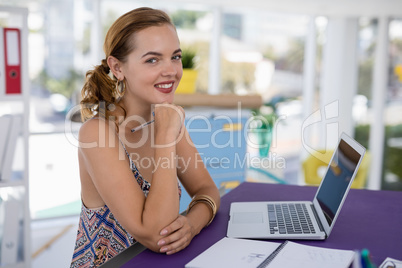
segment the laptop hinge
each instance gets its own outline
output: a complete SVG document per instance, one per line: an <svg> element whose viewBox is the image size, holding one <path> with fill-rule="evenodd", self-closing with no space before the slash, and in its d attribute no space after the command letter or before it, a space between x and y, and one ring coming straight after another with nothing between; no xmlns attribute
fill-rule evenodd
<svg viewBox="0 0 402 268"><path fill-rule="evenodd" d="M325 232L317 213L313 204L310 205L316 219L316 221L322 233L323 231L325 234L325 238L327 238L327 234Z"/></svg>

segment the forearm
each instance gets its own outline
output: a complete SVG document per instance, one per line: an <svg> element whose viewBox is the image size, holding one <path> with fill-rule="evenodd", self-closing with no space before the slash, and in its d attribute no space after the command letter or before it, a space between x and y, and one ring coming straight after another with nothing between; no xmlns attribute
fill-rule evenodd
<svg viewBox="0 0 402 268"><path fill-rule="evenodd" d="M158 230L175 219L179 212L179 198L177 176L177 171L175 158L176 154L176 148L174 144L164 140L156 140L157 144L168 144L161 146L156 145L154 157L155 162L154 172L152 178L152 185L145 203L143 214L143 222L145 226L155 226L155 230Z"/></svg>
<svg viewBox="0 0 402 268"><path fill-rule="evenodd" d="M207 203L203 202L198 202L188 210L187 216L192 224L194 235L197 235L210 221L213 216L211 212L211 207ZM216 212L219 208L220 204L220 197L219 192L216 187L209 187L211 188L202 189L195 194L194 197L204 195L209 196L215 202L216 208Z"/></svg>
<svg viewBox="0 0 402 268"><path fill-rule="evenodd" d="M176 170L174 161L175 149L167 147L155 150L155 156L154 154L155 163L160 163L155 166L155 171L152 178L152 184L144 205L141 222L142 228L141 237L138 237L138 241L151 250L158 252L160 248L157 244L157 241L162 237L160 234L161 229L175 220L179 214L179 194Z"/></svg>
<svg viewBox="0 0 402 268"><path fill-rule="evenodd" d="M156 244L162 248L158 251L169 255L179 251L188 246L192 239L209 223L215 214L220 202L218 191L212 189L210 190L206 190L198 191L198 193L192 201L185 217L181 215L173 222L160 231L163 236ZM215 209L211 209L211 203L213 208Z"/></svg>

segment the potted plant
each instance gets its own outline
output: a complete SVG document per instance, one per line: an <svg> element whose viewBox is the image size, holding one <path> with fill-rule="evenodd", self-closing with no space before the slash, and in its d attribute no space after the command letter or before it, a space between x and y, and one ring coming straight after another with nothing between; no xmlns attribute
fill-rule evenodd
<svg viewBox="0 0 402 268"><path fill-rule="evenodd" d="M272 140L273 132L274 125L277 118L275 108L275 106L270 103L267 103L257 109L252 109L252 120L250 124L250 128L251 132L255 134L255 141L258 148L260 157L267 157L268 155Z"/></svg>
<svg viewBox="0 0 402 268"><path fill-rule="evenodd" d="M195 64L196 52L192 49L186 48L188 49L183 49L182 54L183 75L180 83L177 89L176 88L176 93L183 94L191 94L195 92L195 88L197 76L198 72L195 69Z"/></svg>

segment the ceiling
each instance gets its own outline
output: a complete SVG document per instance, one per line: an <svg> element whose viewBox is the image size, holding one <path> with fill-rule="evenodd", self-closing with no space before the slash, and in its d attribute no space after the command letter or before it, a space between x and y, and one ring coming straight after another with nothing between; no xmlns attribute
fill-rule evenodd
<svg viewBox="0 0 402 268"><path fill-rule="evenodd" d="M344 17L357 17L361 16L378 17L382 16L397 17L402 17L402 0L320 0L246 0L248 1L240 0L179 0L176 2L194 3L213 6L221 6L225 8L248 8L263 9L275 12L294 13L320 16L321 15L325 16Z"/></svg>

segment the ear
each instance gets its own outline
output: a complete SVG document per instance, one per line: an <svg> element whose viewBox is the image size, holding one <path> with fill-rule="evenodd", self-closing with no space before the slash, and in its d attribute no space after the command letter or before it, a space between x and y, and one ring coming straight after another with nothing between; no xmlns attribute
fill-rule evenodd
<svg viewBox="0 0 402 268"><path fill-rule="evenodd" d="M107 59L107 63L111 71L116 78L120 81L124 80L124 73L123 75L122 69L121 62L116 58L112 56L109 56Z"/></svg>

